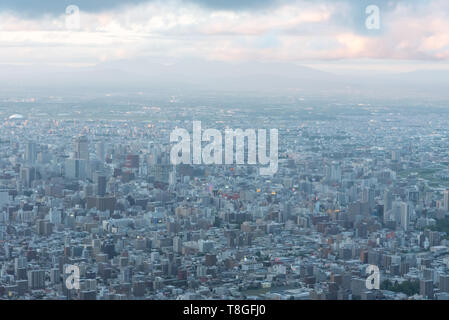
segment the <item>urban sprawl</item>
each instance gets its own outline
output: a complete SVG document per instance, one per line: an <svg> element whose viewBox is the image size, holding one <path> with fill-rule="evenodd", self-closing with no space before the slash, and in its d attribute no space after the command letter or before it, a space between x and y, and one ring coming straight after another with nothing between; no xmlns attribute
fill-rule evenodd
<svg viewBox="0 0 449 320"><path fill-rule="evenodd" d="M387 107L367 104L331 105L326 108L262 107L258 108L187 106L172 98L166 108L144 104L104 109L103 114L90 114L90 108L80 106L48 112L35 101L3 101L0 116L0 299L83 299L88 300L157 299L264 299L291 300L449 299L449 116L437 108ZM226 128L277 129L279 133L278 171L272 176L260 175L260 165L240 164L236 165L172 164L170 160L170 133L176 128L192 128L192 121L202 121L203 129L211 128L224 132ZM380 289L366 287L367 266L379 267ZM79 271L79 287L67 280L74 268ZM11 111L11 105L28 105L27 112Z"/></svg>

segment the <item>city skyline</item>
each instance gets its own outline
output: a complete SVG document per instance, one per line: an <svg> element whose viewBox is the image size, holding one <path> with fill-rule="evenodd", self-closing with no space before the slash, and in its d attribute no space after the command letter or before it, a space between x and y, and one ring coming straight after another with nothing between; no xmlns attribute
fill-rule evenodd
<svg viewBox="0 0 449 320"><path fill-rule="evenodd" d="M441 0L379 0L375 1L323 0L195 0L59 1L1 0L0 13L0 300L171 300L170 311L182 316L227 316L272 317L274 308L267 300L281 300L290 305L295 300L449 300L449 2ZM227 303L226 308L200 301Z"/></svg>

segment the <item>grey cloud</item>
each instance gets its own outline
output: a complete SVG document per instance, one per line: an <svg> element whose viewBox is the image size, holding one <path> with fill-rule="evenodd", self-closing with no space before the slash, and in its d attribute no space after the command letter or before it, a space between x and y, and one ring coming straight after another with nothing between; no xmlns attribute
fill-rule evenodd
<svg viewBox="0 0 449 320"><path fill-rule="evenodd" d="M42 1L30 0L2 0L0 3L0 11L11 11L17 14L30 17L39 16L46 14L59 14L63 13L68 5L77 5L81 10L89 12L95 12L107 10L126 5L134 5L154 1L152 0L90 0L46 0ZM194 3L207 8L214 8L234 10L249 9L256 9L276 4L278 0L181 0L185 3Z"/></svg>

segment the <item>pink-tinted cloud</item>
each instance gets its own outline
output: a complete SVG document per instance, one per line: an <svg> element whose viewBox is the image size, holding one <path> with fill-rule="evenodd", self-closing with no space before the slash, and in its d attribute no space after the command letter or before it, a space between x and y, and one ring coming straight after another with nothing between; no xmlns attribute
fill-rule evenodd
<svg viewBox="0 0 449 320"><path fill-rule="evenodd" d="M264 60L283 61L349 59L398 59L449 60L449 2L441 0L428 1L419 11L413 2L402 2L385 12L381 12L382 21L381 30L373 35L363 29L363 24L357 27L336 17L351 13L348 1L298 1L281 4L274 8L251 11L226 11L202 7L191 3L167 2L155 2L95 13L80 12L81 29L75 32L66 30L64 13L58 16L47 16L28 20L5 12L0 14L0 63L39 63L55 61L71 63L76 60L95 63L100 61L147 56L170 57L174 58L189 56L209 59L228 60Z"/></svg>

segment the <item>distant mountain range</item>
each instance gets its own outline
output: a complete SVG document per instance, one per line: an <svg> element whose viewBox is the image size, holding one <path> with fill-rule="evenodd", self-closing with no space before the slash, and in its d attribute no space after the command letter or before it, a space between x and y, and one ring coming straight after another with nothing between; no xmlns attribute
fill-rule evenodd
<svg viewBox="0 0 449 320"><path fill-rule="evenodd" d="M449 71L437 70L421 71L384 75L348 76L341 76L307 67L286 63L263 63L257 62L235 63L192 60L185 60L173 62L153 62L143 59L125 60L103 63L90 67L77 67L1 65L0 84L3 88L44 88L86 90L151 90L175 88L181 90L245 91L276 92L332 93L369 95L404 96L416 95L422 97L427 95L431 98L449 98Z"/></svg>

